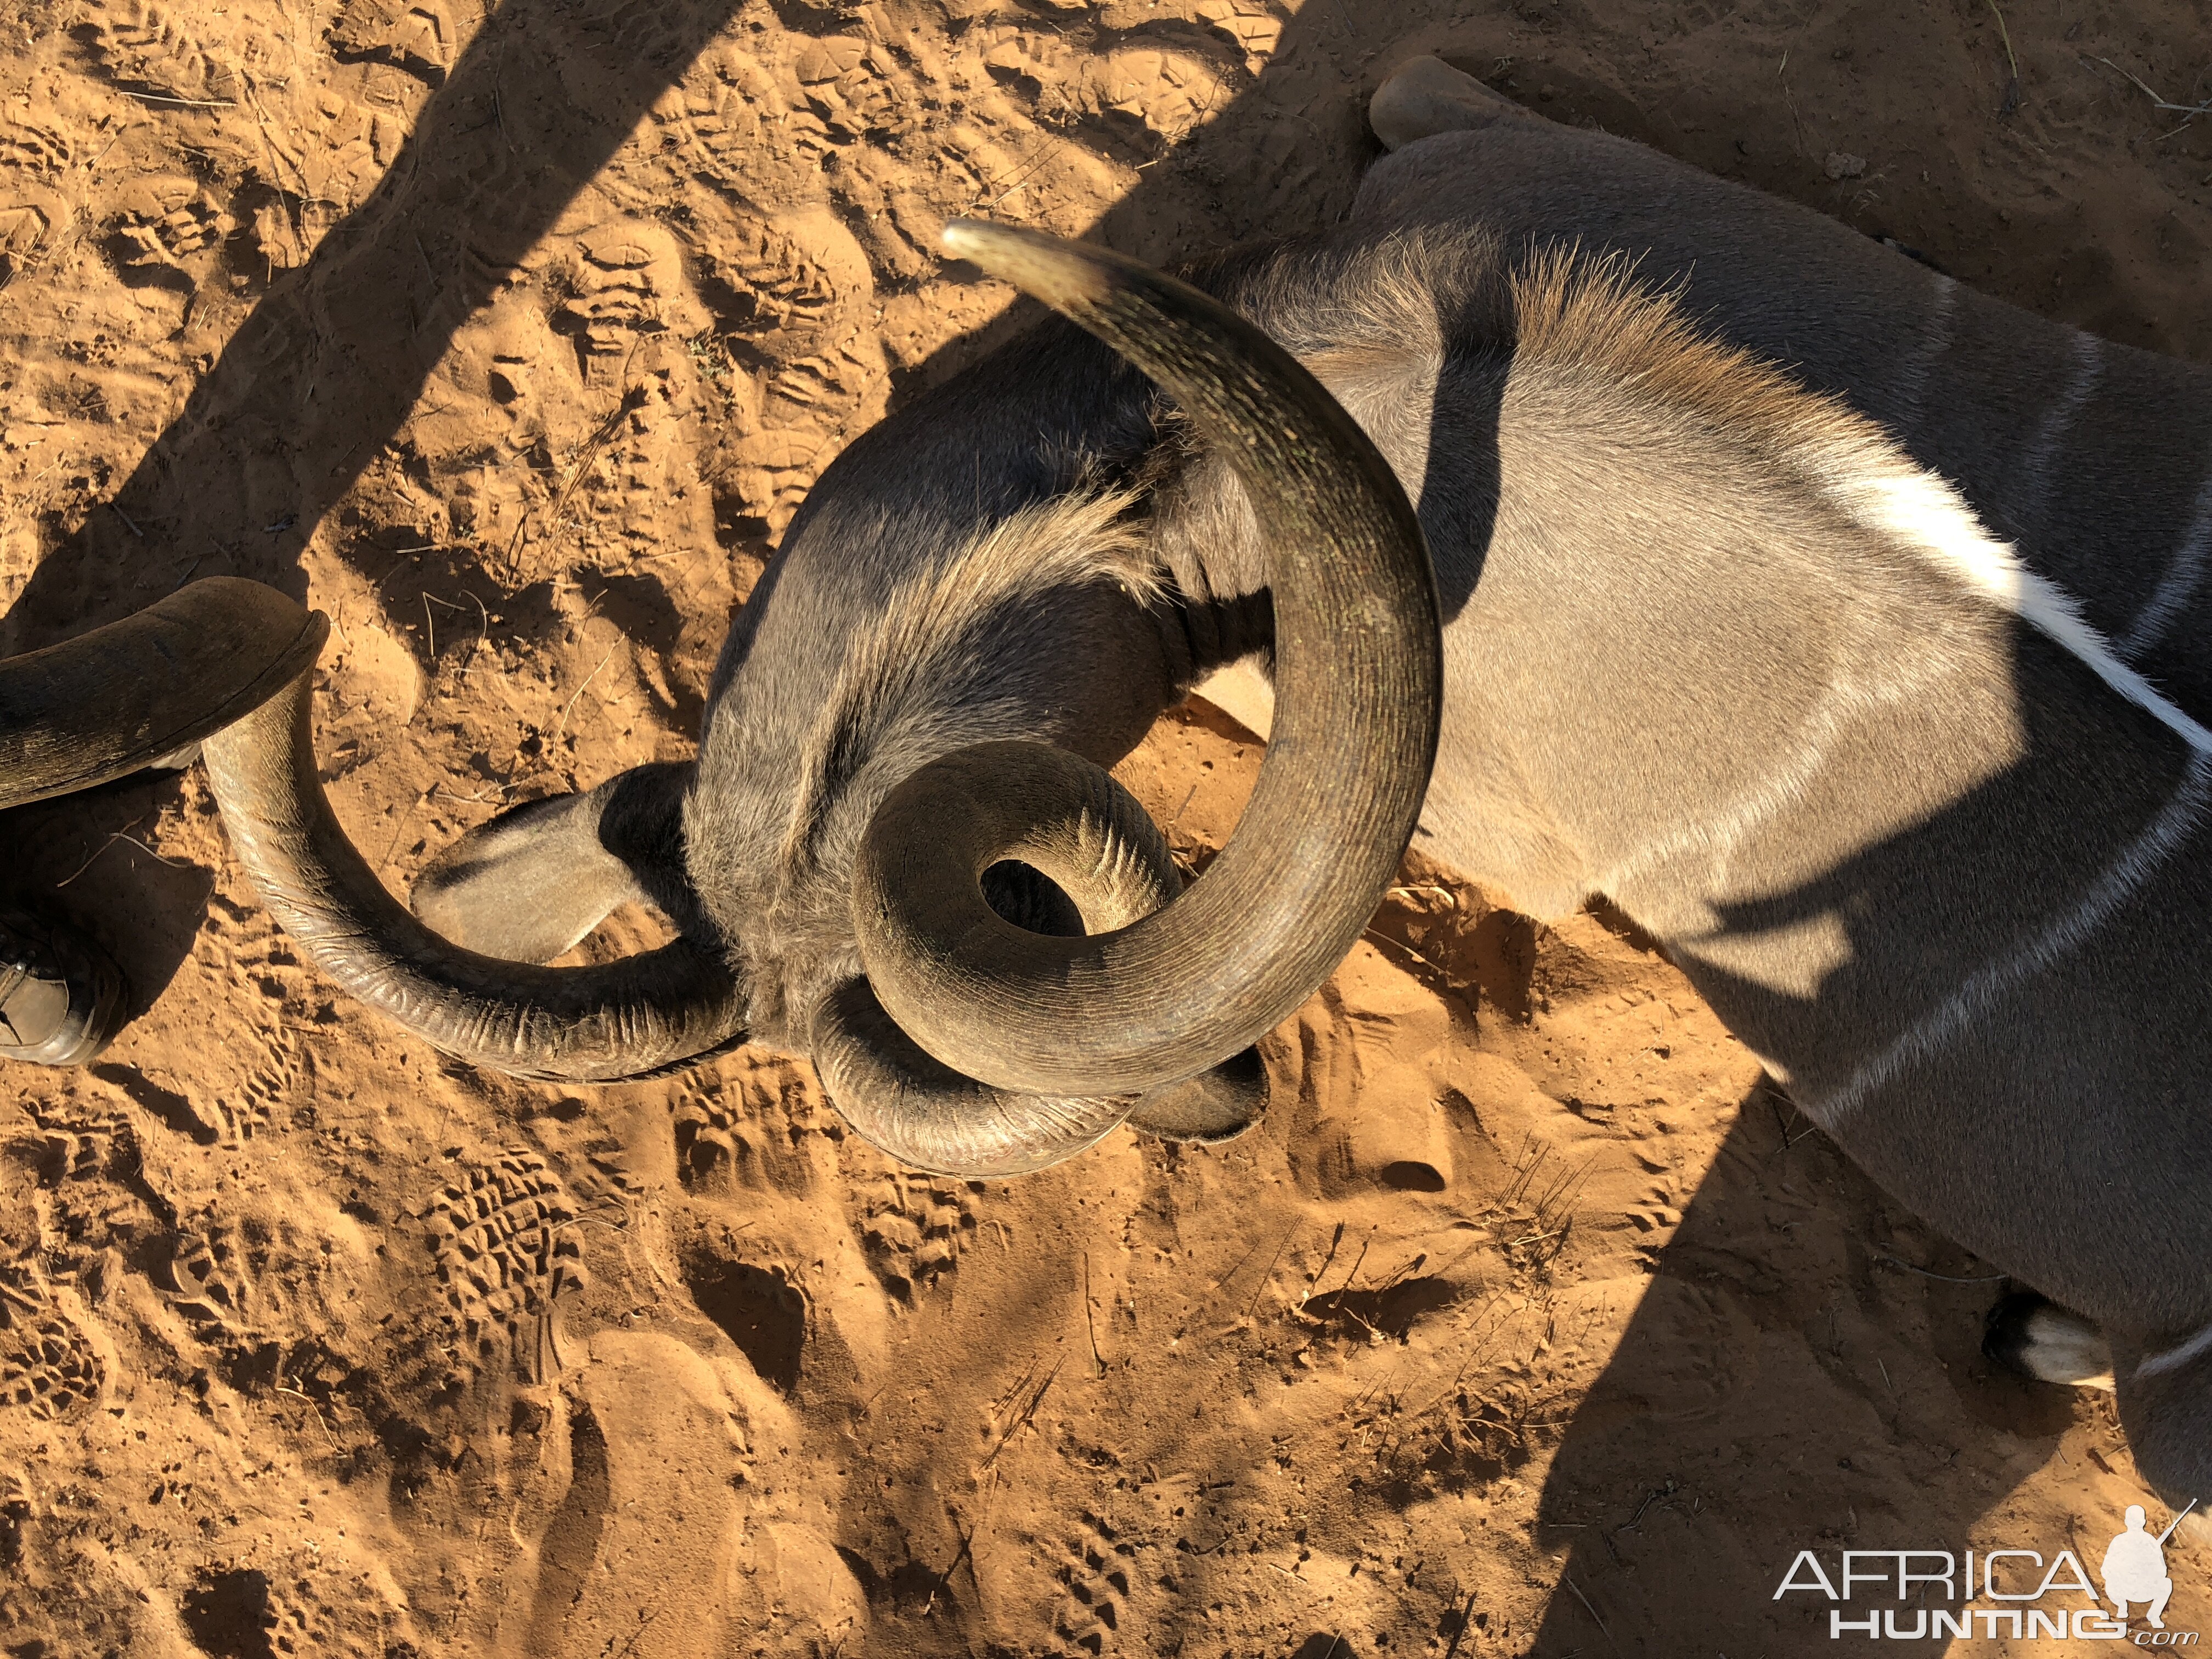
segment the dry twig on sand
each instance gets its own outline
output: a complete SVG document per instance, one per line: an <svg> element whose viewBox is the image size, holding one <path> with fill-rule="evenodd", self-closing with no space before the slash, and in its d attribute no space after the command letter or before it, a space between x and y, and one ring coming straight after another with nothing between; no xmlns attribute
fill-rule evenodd
<svg viewBox="0 0 2212 1659"><path fill-rule="evenodd" d="M1082 1255L1085 1309L1087 1331L1094 1368L1094 1380L1103 1377L1106 1369L1097 1346L1092 1310L1091 1275L1089 1253L1085 1250Z"/></svg>
<svg viewBox="0 0 2212 1659"><path fill-rule="evenodd" d="M2170 137L2189 125L2195 117L2212 113L2212 99L2192 105L2178 104L2166 100L2142 79L2107 58L2082 54L2082 62L2101 64L2118 73L2152 100L2154 109L2182 114L2185 119L2161 137Z"/></svg>
<svg viewBox="0 0 2212 1659"><path fill-rule="evenodd" d="M1995 0L1985 0L1996 19L2008 60L2009 76L2006 92L1998 112L2001 117L2010 115L2019 108L2022 100L2021 83L2017 62L2004 16Z"/></svg>
<svg viewBox="0 0 2212 1659"><path fill-rule="evenodd" d="M1021 1410L1006 1429L984 1460L982 1468L990 1468L1017 1432L1031 1422L1038 1407L1064 1364L1064 1359L1055 1361L1051 1370L1034 1389ZM1005 1398L1010 1399L1022 1389L1034 1372L1034 1361L1031 1367Z"/></svg>

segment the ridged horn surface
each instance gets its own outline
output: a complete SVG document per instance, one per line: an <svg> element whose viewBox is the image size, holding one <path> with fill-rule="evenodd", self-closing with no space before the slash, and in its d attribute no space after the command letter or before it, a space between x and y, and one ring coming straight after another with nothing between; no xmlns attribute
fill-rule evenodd
<svg viewBox="0 0 2212 1659"><path fill-rule="evenodd" d="M1046 302L1110 344L1165 389L1244 483L1273 558L1277 717L1261 775L1236 833L1204 878L1171 904L1126 927L1079 939L1041 937L1000 923L981 896L978 874L1024 832L1024 814L1065 815L1081 807L1019 753L999 744L985 767L958 755L925 769L886 800L868 830L855 875L852 911L870 983L886 1012L929 1055L964 1077L1023 1095L1077 1099L1141 1092L1194 1075L1234 1055L1288 1015L1343 959L1386 891L1419 815L1434 760L1441 705L1441 628L1431 567L1417 520L1395 475L1366 436L1311 375L1258 329L1211 297L1111 251L1001 227L955 222L944 245Z"/></svg>

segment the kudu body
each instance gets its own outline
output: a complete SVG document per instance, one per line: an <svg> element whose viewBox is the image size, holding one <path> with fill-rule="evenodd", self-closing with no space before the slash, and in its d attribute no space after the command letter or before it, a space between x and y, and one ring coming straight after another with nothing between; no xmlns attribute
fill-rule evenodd
<svg viewBox="0 0 2212 1659"><path fill-rule="evenodd" d="M1259 324L1334 392L1418 503L1442 605L1441 708L1366 659L1343 676L1384 726L1375 750L1419 764L1424 722L1442 720L1418 831L1425 849L1542 915L1604 892L1659 939L1799 1102L1899 1199L1976 1250L2100 1322L2145 1474L2167 1493L2212 1491L2212 1031L2202 1014L2212 867L2203 856L2212 668L2198 579L2212 538L2212 374L2106 344L1978 295L1808 210L1521 112L1433 62L1412 67L1378 96L1376 130L1396 147L1326 237L1228 256L1195 275ZM1130 1053L1179 1039L1252 962L1200 969L1148 1000L1109 975L1112 939L1172 892L1149 832L1093 781L984 834L948 877L908 870L949 824L991 811L996 772L925 764L1007 738L1039 740L1103 764L1195 681L1240 658L1308 675L1326 642L1365 641L1414 587L1352 598L1317 622L1285 575L1285 542L1394 544L1387 502L1330 528L1273 500L1266 376L1223 381L1245 428L1171 379L1173 405L1068 324L1048 320L860 440L823 475L722 654L696 769L647 768L587 794L511 812L465 839L417 889L416 908L465 954L380 902L311 787L303 705L277 706L209 746L233 835L276 909L340 979L453 1051L513 1070L613 1077L680 1059L748 1031L807 1050L863 1133L918 1162L998 1173L1068 1156L1126 1115L1164 1133L1233 1132L1255 1109L1249 1060L1206 1072L1265 1026L1233 1020L1145 1072L1127 1060L1001 1053L990 1026L1057 1007L1128 1030ZM964 1024L936 1019L990 976L964 952L996 920L900 919L915 886L973 903L979 872L1014 857L1058 886L992 867L994 908L1039 933L1082 927L1105 957L1040 955L1025 989ZM649 970L514 969L572 944L616 902L648 895L685 931ZM1320 731L1310 678L1286 685L1268 765L1308 764ZM1299 810L1356 816L1387 769L1309 784ZM1253 913L1257 957L1316 956L1300 913ZM1387 811L1362 819L1354 890L1403 843ZM891 972L874 929L929 940ZM1222 866L1129 935L1199 902Z"/></svg>

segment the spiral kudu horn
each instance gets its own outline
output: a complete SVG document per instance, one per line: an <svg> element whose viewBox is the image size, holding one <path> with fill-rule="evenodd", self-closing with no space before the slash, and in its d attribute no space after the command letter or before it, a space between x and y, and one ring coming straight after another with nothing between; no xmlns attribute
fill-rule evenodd
<svg viewBox="0 0 2212 1659"><path fill-rule="evenodd" d="M1043 1097L1129 1096L1189 1077L1236 1054L1286 1017L1343 959L1384 895L1418 817L1436 754L1442 678L1439 613L1430 561L1414 513L1382 455L1312 376L1259 330L1204 294L1108 250L1006 228L955 221L944 246L1048 303L1115 348L1164 388L1245 485L1272 560L1277 715L1256 787L1234 836L1203 878L1164 908L1117 930L1078 938L1043 937L1004 922L982 899L978 878L1027 829L1006 820L1008 800L1030 813L1079 820L1097 799L1086 785L1056 785L1033 770L1034 751L1005 744L926 768L888 797L866 836L851 903L870 986L897 1026L945 1066L995 1088Z"/></svg>
<svg viewBox="0 0 2212 1659"><path fill-rule="evenodd" d="M0 661L0 810L94 787L185 750L276 694L317 656L327 624L272 587L239 578L207 578L192 583L134 615L58 644Z"/></svg>
<svg viewBox="0 0 2212 1659"><path fill-rule="evenodd" d="M204 744L204 753L232 843L266 907L319 967L352 994L457 1058L520 1076L605 1082L647 1073L725 1047L742 1037L744 1006L741 988L717 951L686 939L612 963L556 969L503 961L459 948L427 928L386 891L333 817L318 776L310 725L311 672L301 672L276 696Z"/></svg>
<svg viewBox="0 0 2212 1659"><path fill-rule="evenodd" d="M834 987L812 1012L809 1050L835 1102L859 1134L906 1163L936 1172L970 1177L1012 1175L1046 1167L1085 1150L1129 1116L1139 1103L1133 1093L1052 1096L997 1088L948 1068L891 1021L865 978ZM1182 884L1164 839L1138 803L1099 769L1072 753L1032 743L1001 742L968 747L926 769L921 785L933 799L909 802L902 811L933 816L936 797L951 794L959 811L955 832L1037 872L1054 884L1030 894L1061 915L1028 915L1034 932L1077 937L1124 928L1172 901Z"/></svg>

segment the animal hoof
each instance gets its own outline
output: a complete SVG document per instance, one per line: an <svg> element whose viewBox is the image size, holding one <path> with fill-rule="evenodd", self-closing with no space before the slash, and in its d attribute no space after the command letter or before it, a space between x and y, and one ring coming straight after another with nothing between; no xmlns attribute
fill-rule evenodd
<svg viewBox="0 0 2212 1659"><path fill-rule="evenodd" d="M2114 1382L2109 1350L2101 1332L2092 1322L2059 1308L2036 1291L2022 1291L2008 1293L1989 1311L1982 1348L1986 1358L2021 1376L2057 1383L2112 1389Z"/></svg>

